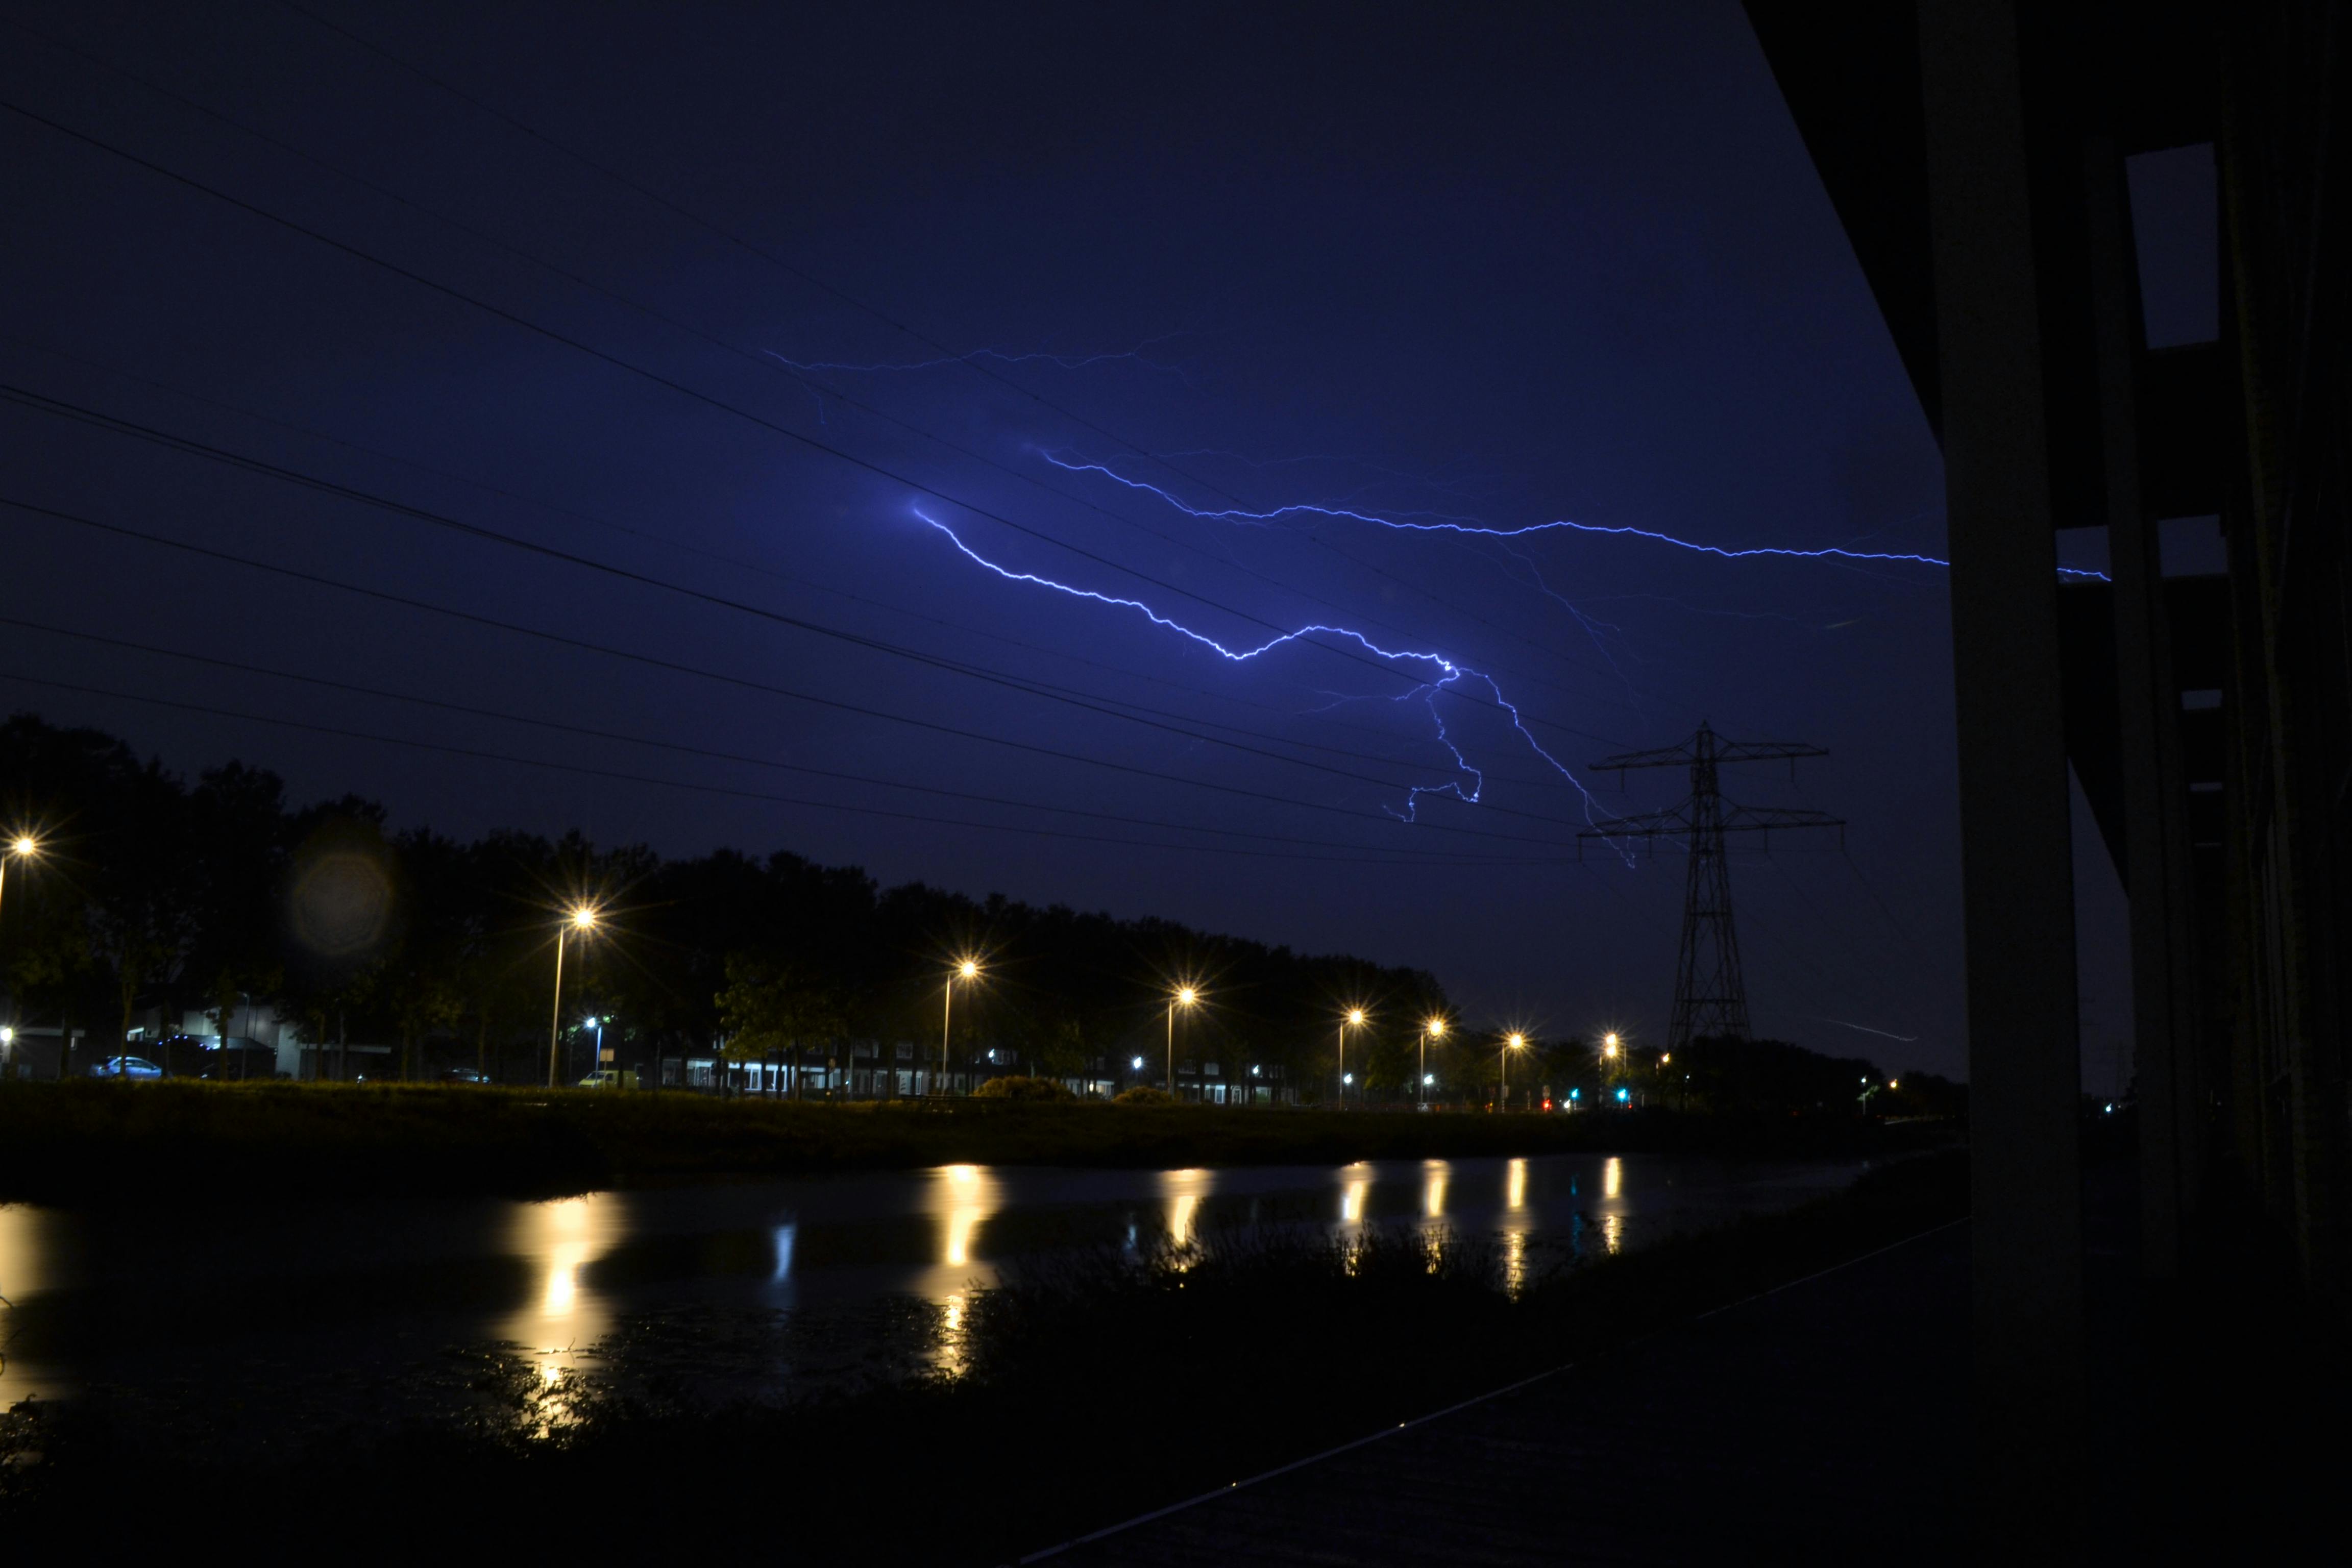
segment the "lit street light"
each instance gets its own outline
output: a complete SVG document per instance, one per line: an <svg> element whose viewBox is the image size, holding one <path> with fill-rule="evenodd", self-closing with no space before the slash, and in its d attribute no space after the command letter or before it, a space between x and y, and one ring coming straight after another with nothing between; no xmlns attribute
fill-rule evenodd
<svg viewBox="0 0 2352 1568"><path fill-rule="evenodd" d="M1166 1083L1167 1092L1172 1097L1175 1093L1173 1065L1173 1039L1176 1010L1180 1006L1189 1010L1199 1001L1199 993L1193 985L1184 984L1177 987L1171 993L1168 1009Z"/></svg>
<svg viewBox="0 0 2352 1568"><path fill-rule="evenodd" d="M561 1002L564 948L567 936L575 931L584 938L598 927L599 912L593 906L582 904L574 907L558 928L548 1077L548 1088L552 1089L557 1086L560 1041Z"/></svg>
<svg viewBox="0 0 2352 1568"><path fill-rule="evenodd" d="M37 856L41 846L30 833L19 833L8 845L5 853L0 853L0 893L5 893L5 880L7 859L11 857L28 860ZM1 1041L0 1057L13 1056L14 1031L11 1027ZM70 1041L68 1032L65 1047L69 1054Z"/></svg>
<svg viewBox="0 0 2352 1568"><path fill-rule="evenodd" d="M1508 1101L1507 1080L1507 1063L1509 1055L1512 1051L1525 1049L1527 1041L1524 1034L1514 1032L1507 1037L1503 1049L1498 1055L1501 1076L1501 1104L1503 1110L1507 1110Z"/></svg>
<svg viewBox="0 0 2352 1568"><path fill-rule="evenodd" d="M1352 1080L1344 1067L1345 1044L1347 1030L1350 1026L1362 1026L1366 1021L1366 1014L1362 1008L1350 1008L1343 1016L1338 1029L1338 1064L1340 1084L1339 1100L1343 1109L1345 1101L1345 1089Z"/></svg>
<svg viewBox="0 0 2352 1568"><path fill-rule="evenodd" d="M8 845L5 852L0 852L0 893L5 893L5 879L7 861L10 857L29 861L37 856L41 847L37 839L29 834L19 833Z"/></svg>
<svg viewBox="0 0 2352 1568"><path fill-rule="evenodd" d="M957 962L943 985L943 1008L941 1068L935 1092L945 1094L949 1071L950 1030L953 988L956 982L976 983L982 973L981 965L975 958L966 956Z"/></svg>
<svg viewBox="0 0 2352 1568"><path fill-rule="evenodd" d="M1426 1068L1426 1048L1428 1041L1433 1038L1443 1039L1447 1028L1446 1020L1441 1016L1432 1016L1425 1022L1422 1031L1420 1047L1421 1109L1426 1110L1427 1101L1426 1090L1432 1081Z"/></svg>

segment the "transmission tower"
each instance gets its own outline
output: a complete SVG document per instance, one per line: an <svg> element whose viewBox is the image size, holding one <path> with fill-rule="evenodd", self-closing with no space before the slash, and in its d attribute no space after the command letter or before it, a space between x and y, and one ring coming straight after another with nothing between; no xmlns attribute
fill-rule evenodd
<svg viewBox="0 0 2352 1568"><path fill-rule="evenodd" d="M1698 1037L1748 1038L1750 1026L1735 930L1725 835L1741 831L1768 835L1772 829L1837 827L1843 837L1843 820L1811 810L1746 806L1723 800L1717 774L1722 763L1786 759L1793 780L1796 759L1829 755L1823 748L1795 742L1725 742L1704 721L1693 738L1674 746L1606 758L1590 764L1592 771L1623 773L1635 769L1688 766L1691 794L1683 802L1665 810L1604 820L1579 835L1580 840L1640 838L1653 847L1660 837L1682 838L1689 848L1686 896L1668 1050L1680 1051Z"/></svg>

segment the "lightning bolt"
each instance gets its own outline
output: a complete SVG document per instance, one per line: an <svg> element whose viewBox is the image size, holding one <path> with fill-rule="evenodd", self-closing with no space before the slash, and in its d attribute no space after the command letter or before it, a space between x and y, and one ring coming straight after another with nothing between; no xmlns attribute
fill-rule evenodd
<svg viewBox="0 0 2352 1568"><path fill-rule="evenodd" d="M1494 677L1436 652L1386 647L1350 627L1320 623L1305 626L1254 645L1230 645L1164 615L1144 601L1111 595L1003 565L976 551L950 526L916 507L912 514L948 540L965 558L1007 582L1042 588L1116 609L1130 611L1236 665L1251 662L1281 647L1320 636L1352 644L1378 659L1427 673L1393 701L1421 700L1431 715L1437 738L1471 783L1467 789L1457 780L1442 784L1409 786L1403 808L1383 807L1402 822L1416 821L1419 801L1425 795L1446 795L1474 805L1482 798L1486 777L1456 742L1436 702L1441 694L1460 691L1465 683L1483 686L1530 750L1578 792L1588 823L1593 820L1594 799L1578 777L1535 737L1520 708L1508 698Z"/></svg>
<svg viewBox="0 0 2352 1568"><path fill-rule="evenodd" d="M1769 558L1916 564L1948 570L1948 560L1921 553L1863 551L1836 547L1801 548L1780 546L1730 548L1628 525L1601 525L1564 519L1502 528L1474 518L1423 511L1381 512L1308 502L1289 503L1262 510L1240 508L1202 509L1192 507L1167 489L1120 473L1107 463L1070 459L1049 450L1039 452L1046 462L1069 473L1097 475L1129 489L1147 492L1191 518L1264 526L1301 516L1359 522L1399 531L1444 533L1508 541L1557 532L1636 538L1726 560ZM2062 577L2108 582L2104 573L2062 565L2056 569Z"/></svg>

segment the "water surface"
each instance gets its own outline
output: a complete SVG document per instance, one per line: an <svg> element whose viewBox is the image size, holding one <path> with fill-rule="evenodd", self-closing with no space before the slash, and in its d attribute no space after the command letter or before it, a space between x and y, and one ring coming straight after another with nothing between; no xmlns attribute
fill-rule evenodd
<svg viewBox="0 0 2352 1568"><path fill-rule="evenodd" d="M1080 1247L1144 1247L1158 1238L1208 1239L1224 1226L1297 1225L1343 1236L1364 1226L1400 1224L1496 1238L1507 1285L1537 1270L1836 1192L1862 1170L1862 1162L1754 1162L1658 1154L1580 1155L1156 1172L961 1166L730 1184L614 1191L549 1202L338 1196L257 1203L248 1194L174 1194L153 1208L70 1211L0 1205L0 1404L94 1389L169 1408L236 1408L257 1419L319 1423L433 1412L583 1378L680 1398L767 1397L929 1365L956 1370L958 1332L969 1300L1013 1259Z"/></svg>

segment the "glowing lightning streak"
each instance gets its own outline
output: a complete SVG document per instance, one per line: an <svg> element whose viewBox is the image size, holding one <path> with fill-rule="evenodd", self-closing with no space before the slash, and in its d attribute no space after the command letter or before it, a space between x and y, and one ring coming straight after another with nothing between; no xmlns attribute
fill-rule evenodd
<svg viewBox="0 0 2352 1568"><path fill-rule="evenodd" d="M1415 513L1391 515L1307 503L1292 503L1261 511L1235 508L1202 510L1192 507L1163 488L1123 476L1106 464L1069 461L1050 452L1043 452L1045 461L1068 472L1097 474L1129 489L1149 492L1194 519L1262 524L1294 516L1314 516L1361 522L1402 531L1444 532L1507 540L1558 531L1638 538L1727 560L1765 557L1912 563L1948 569L1948 560L1917 553L1854 551L1838 547L1806 549L1768 546L1734 549L1686 540L1659 531L1633 527L1590 524L1565 519L1504 529L1469 519ZM2060 576L2107 582L2105 573L2061 565Z"/></svg>
<svg viewBox="0 0 2352 1568"><path fill-rule="evenodd" d="M1390 813L1404 822L1415 821L1419 797L1424 794L1449 794L1470 804L1478 803L1484 788L1484 773L1470 763L1454 741L1435 704L1438 694L1465 679L1483 684L1530 749L1580 793L1588 823L1592 820L1593 798L1580 780L1536 739L1517 705L1507 700L1493 677L1433 652L1386 649L1351 628L1320 624L1304 626L1254 647L1233 647L1164 616L1142 601L1112 595L1003 566L977 552L946 524L915 507L914 515L947 538L964 557L1007 581L1047 588L1067 595L1139 613L1159 626L1176 633L1236 664L1249 662L1275 649L1320 633L1350 641L1382 660L1423 664L1442 674L1416 685L1395 700L1423 698L1436 725L1438 736L1461 770L1475 781L1466 793L1459 784L1410 786L1406 809Z"/></svg>

